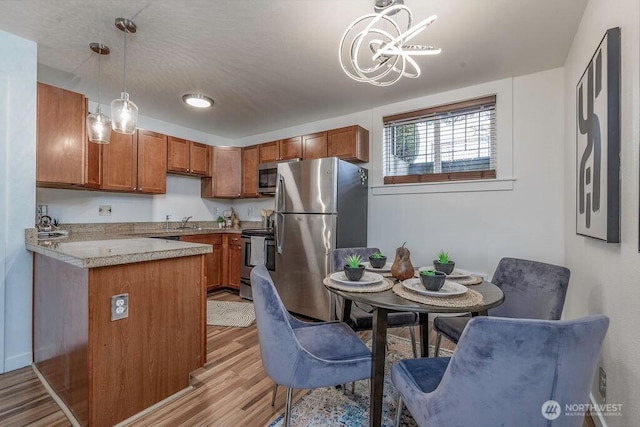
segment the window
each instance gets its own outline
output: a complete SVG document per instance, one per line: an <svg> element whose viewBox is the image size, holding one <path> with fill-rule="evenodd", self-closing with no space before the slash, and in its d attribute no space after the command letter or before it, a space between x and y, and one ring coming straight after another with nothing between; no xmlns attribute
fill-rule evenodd
<svg viewBox="0 0 640 427"><path fill-rule="evenodd" d="M383 117L383 160L384 184L392 184L487 179L496 178L496 95L390 116Z"/></svg>

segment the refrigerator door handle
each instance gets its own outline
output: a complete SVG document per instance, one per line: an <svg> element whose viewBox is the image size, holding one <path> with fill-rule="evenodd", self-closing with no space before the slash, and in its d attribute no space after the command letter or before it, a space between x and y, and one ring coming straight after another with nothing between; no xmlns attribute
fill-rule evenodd
<svg viewBox="0 0 640 427"><path fill-rule="evenodd" d="M279 234L284 231L284 223L285 215L280 212L276 212L275 228L274 233L275 237L276 251L278 254L282 254L282 247L283 237Z"/></svg>
<svg viewBox="0 0 640 427"><path fill-rule="evenodd" d="M275 208L276 212L283 212L284 210L283 202L284 190L284 178L282 174L278 174L277 178L275 196Z"/></svg>

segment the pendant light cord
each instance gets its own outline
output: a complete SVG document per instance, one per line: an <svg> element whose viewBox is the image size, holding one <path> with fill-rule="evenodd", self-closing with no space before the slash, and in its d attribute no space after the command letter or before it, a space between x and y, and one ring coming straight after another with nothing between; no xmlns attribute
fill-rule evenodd
<svg viewBox="0 0 640 427"><path fill-rule="evenodd" d="M127 41L127 34L128 30L126 28L123 30L124 36L124 60L123 64L124 88L124 92L127 92L126 87L126 61Z"/></svg>

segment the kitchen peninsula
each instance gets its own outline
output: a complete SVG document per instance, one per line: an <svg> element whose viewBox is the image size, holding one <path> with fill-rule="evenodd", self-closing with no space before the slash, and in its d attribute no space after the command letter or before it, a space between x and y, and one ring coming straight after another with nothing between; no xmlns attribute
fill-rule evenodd
<svg viewBox="0 0 640 427"><path fill-rule="evenodd" d="M33 330L34 364L51 387L82 426L112 426L189 387L189 374L205 364L206 350L204 255L213 251L210 245L139 237L76 241L72 237L59 240L27 240L26 248L34 253L34 309Z"/></svg>

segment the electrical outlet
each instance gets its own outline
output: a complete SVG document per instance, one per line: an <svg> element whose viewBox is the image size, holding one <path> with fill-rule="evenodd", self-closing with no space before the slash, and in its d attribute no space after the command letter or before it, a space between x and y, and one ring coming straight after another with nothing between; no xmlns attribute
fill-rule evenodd
<svg viewBox="0 0 640 427"><path fill-rule="evenodd" d="M111 321L123 319L128 317L128 293L117 295L111 296Z"/></svg>
<svg viewBox="0 0 640 427"><path fill-rule="evenodd" d="M606 374L603 368L599 366L599 393L601 397L603 402L606 403Z"/></svg>
<svg viewBox="0 0 640 427"><path fill-rule="evenodd" d="M112 210L111 205L100 205L99 208L99 216L111 216L112 212Z"/></svg>

